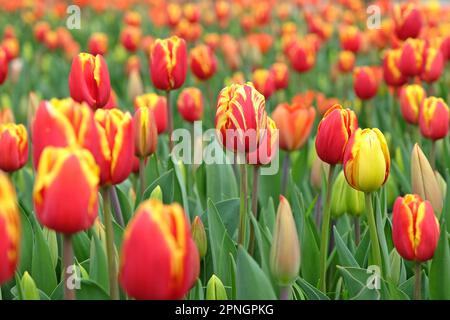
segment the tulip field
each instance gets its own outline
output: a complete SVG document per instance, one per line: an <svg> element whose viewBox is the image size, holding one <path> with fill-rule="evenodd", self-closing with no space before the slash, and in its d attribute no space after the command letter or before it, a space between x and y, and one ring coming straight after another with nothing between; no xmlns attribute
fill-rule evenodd
<svg viewBox="0 0 450 320"><path fill-rule="evenodd" d="M0 0L0 300L445 300L450 299L450 113L450 5L447 1L278 0L72 0Z"/></svg>

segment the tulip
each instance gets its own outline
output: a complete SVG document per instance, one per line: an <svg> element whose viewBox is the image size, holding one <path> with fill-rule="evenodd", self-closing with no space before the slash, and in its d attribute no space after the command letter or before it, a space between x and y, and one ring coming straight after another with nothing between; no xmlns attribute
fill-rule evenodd
<svg viewBox="0 0 450 320"><path fill-rule="evenodd" d="M50 25L45 21L40 21L34 26L33 30L34 36L38 42L42 43L44 40L48 31L52 30L51 29Z"/></svg>
<svg viewBox="0 0 450 320"><path fill-rule="evenodd" d="M341 48L344 50L354 52L352 53L357 53L359 50L361 46L362 38L361 34L357 27L350 25L341 28L339 35Z"/></svg>
<svg viewBox="0 0 450 320"><path fill-rule="evenodd" d="M311 132L315 117L316 112L314 108L310 106L308 107L300 103L294 103L290 105L286 103L282 103L276 107L272 115L278 129L279 129L280 141L280 148L286 151L293 151L301 148L306 142Z"/></svg>
<svg viewBox="0 0 450 320"><path fill-rule="evenodd" d="M198 45L191 50L189 58L190 60L190 67L192 72L198 79L202 80L206 80L212 77L215 73L217 69L217 59L211 48L205 45Z"/></svg>
<svg viewBox="0 0 450 320"><path fill-rule="evenodd" d="M317 153L321 160L332 165L342 163L345 149L350 137L358 127L357 118L353 110L347 109L343 109L341 105L337 104L327 110L318 126L315 144Z"/></svg>
<svg viewBox="0 0 450 320"><path fill-rule="evenodd" d="M378 88L378 81L377 76L373 68L365 66L365 67L356 67L353 75L354 79L354 89L355 93L360 99L364 100L368 100L372 98L376 95Z"/></svg>
<svg viewBox="0 0 450 320"><path fill-rule="evenodd" d="M132 53L136 51L140 45L142 32L140 28L139 27L131 26L130 25L125 27L122 31L120 35L120 39L121 43L126 50Z"/></svg>
<svg viewBox="0 0 450 320"><path fill-rule="evenodd" d="M364 211L364 194L361 192L356 190L349 185L345 179L344 171L341 171L337 177L333 185L333 190L331 202L331 212L334 217L339 217L346 213L357 217L361 215Z"/></svg>
<svg viewBox="0 0 450 320"><path fill-rule="evenodd" d="M425 200L429 200L432 205L437 216L439 217L442 211L444 195L430 163L418 144L415 144L412 151L411 158L411 176L412 192L418 195Z"/></svg>
<svg viewBox="0 0 450 320"><path fill-rule="evenodd" d="M275 90L275 84L272 73L269 70L265 69L257 69L253 72L252 81L252 82L255 88L263 95L265 99L269 99L271 97Z"/></svg>
<svg viewBox="0 0 450 320"><path fill-rule="evenodd" d="M135 109L143 107L148 108L153 111L153 115L155 119L158 134L160 134L166 130L167 124L167 102L166 97L160 96L154 93L150 93L138 96L134 99L134 105Z"/></svg>
<svg viewBox="0 0 450 320"><path fill-rule="evenodd" d="M183 10L184 16L188 21L192 23L197 22L200 20L200 9L198 5L193 3L187 3L183 6Z"/></svg>
<svg viewBox="0 0 450 320"><path fill-rule="evenodd" d="M419 118L419 113L420 107L423 101L426 97L425 90L419 85L414 84L408 85L403 87L400 92L400 105L402 114L405 120L409 123L414 125L418 124Z"/></svg>
<svg viewBox="0 0 450 320"><path fill-rule="evenodd" d="M203 113L203 101L202 92L197 88L193 87L189 87L182 90L178 98L177 103L177 107L179 112L183 119L189 122L194 122L202 119Z"/></svg>
<svg viewBox="0 0 450 320"><path fill-rule="evenodd" d="M11 172L18 170L24 166L28 159L28 142L27 131L24 125L20 124L9 123L5 124L0 124L0 154L2 155L0 158L0 170Z"/></svg>
<svg viewBox="0 0 450 320"><path fill-rule="evenodd" d="M14 187L6 175L0 171L0 254L0 284L3 284L13 277L20 257L21 237L21 224L19 210L17 204L16 193Z"/></svg>
<svg viewBox="0 0 450 320"><path fill-rule="evenodd" d="M6 108L0 109L0 125L9 123L13 123L15 122L15 118L11 108L7 107Z"/></svg>
<svg viewBox="0 0 450 320"><path fill-rule="evenodd" d="M275 90L279 90L287 88L289 81L289 71L288 67L285 63L277 62L272 65L271 70L273 77L275 86Z"/></svg>
<svg viewBox="0 0 450 320"><path fill-rule="evenodd" d="M71 97L76 101L80 103L85 102L93 109L101 108L105 106L110 98L111 90L109 74L107 66L103 56L99 55L94 56L87 53L80 53L78 56L74 57L69 77L69 86Z"/></svg>
<svg viewBox="0 0 450 320"><path fill-rule="evenodd" d="M420 130L423 136L434 141L444 138L448 134L449 128L449 108L442 98L428 97L423 100L420 110L419 118L419 122Z"/></svg>
<svg viewBox="0 0 450 320"><path fill-rule="evenodd" d="M19 42L17 38L8 38L4 39L1 45L5 51L8 62L13 60L19 56L20 50Z"/></svg>
<svg viewBox="0 0 450 320"><path fill-rule="evenodd" d="M126 229L121 251L119 282L128 295L137 299L181 299L193 285L199 273L199 254L195 244L191 237L189 225L182 207L177 204L165 205L159 201L151 199L141 203Z"/></svg>
<svg viewBox="0 0 450 320"><path fill-rule="evenodd" d="M420 75L423 69L423 65L425 44L423 40L419 39L408 39L403 45L400 58L400 62L399 66L400 70L405 77L412 77Z"/></svg>
<svg viewBox="0 0 450 320"><path fill-rule="evenodd" d="M206 291L206 300L226 300L228 299L225 288L222 282L217 276L213 274L207 284Z"/></svg>
<svg viewBox="0 0 450 320"><path fill-rule="evenodd" d="M440 78L444 68L444 60L441 50L431 47L430 47L425 50L425 54L423 64L423 69L420 78L428 83L435 82Z"/></svg>
<svg viewBox="0 0 450 320"><path fill-rule="evenodd" d="M4 49L0 46L0 85L3 84L3 83L7 77L8 71L8 61L6 53Z"/></svg>
<svg viewBox="0 0 450 320"><path fill-rule="evenodd" d="M394 14L393 18L395 26L395 32L397 36L400 40L405 40L408 38L415 38L419 36L422 26L422 16L419 8L415 4L411 3L407 3L400 5L396 5L394 8Z"/></svg>
<svg viewBox="0 0 450 320"><path fill-rule="evenodd" d="M127 11L124 16L123 21L126 25L128 25L138 27L141 25L141 16L139 12L133 11Z"/></svg>
<svg viewBox="0 0 450 320"><path fill-rule="evenodd" d="M307 42L303 42L298 40L293 43L292 47L288 50L288 57L294 70L298 72L305 72L309 70L314 66L316 59L316 54L315 50L312 45Z"/></svg>
<svg viewBox="0 0 450 320"><path fill-rule="evenodd" d="M169 3L167 6L167 21L170 26L176 26L180 20L182 16L182 13L180 5L176 3Z"/></svg>
<svg viewBox="0 0 450 320"><path fill-rule="evenodd" d="M388 50L385 54L383 60L383 76L385 81L387 85L397 87L402 85L407 82L407 78L403 74L400 69L399 64L400 66L401 53L401 49L397 49L395 50Z"/></svg>
<svg viewBox="0 0 450 320"><path fill-rule="evenodd" d="M90 54L94 55L103 55L103 56L107 53L108 47L108 38L106 34L99 32L95 32L97 33L93 33L89 39L88 46Z"/></svg>
<svg viewBox="0 0 450 320"><path fill-rule="evenodd" d="M290 291L285 288L290 286L291 282L297 278L300 266L300 246L295 222L290 205L286 198L280 195L280 203L278 207L275 225L274 228L272 244L270 252L270 267L272 274L277 281L283 287L279 298L287 301L289 292Z"/></svg>
<svg viewBox="0 0 450 320"><path fill-rule="evenodd" d="M202 259L206 256L207 248L207 237L203 223L199 216L196 216L192 224L191 228L192 234L192 238L196 245L199 253L199 257Z"/></svg>
<svg viewBox="0 0 450 320"><path fill-rule="evenodd" d="M338 62L338 66L339 70L343 73L347 73L352 71L354 67L355 61L355 56L353 52L351 51L342 51L339 53Z"/></svg>

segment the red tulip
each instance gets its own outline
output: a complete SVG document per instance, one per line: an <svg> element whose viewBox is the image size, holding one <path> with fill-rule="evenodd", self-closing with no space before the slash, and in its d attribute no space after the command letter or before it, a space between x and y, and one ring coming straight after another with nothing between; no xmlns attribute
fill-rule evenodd
<svg viewBox="0 0 450 320"><path fill-rule="evenodd" d="M339 35L341 47L343 50L350 51L354 53L358 52L361 46L362 38L361 34L357 27L350 25L349 26L345 26L341 28Z"/></svg>
<svg viewBox="0 0 450 320"><path fill-rule="evenodd" d="M135 97L134 103L135 109L142 107L146 107L153 111L153 115L155 119L158 133L159 134L165 131L167 126L167 99L154 93L150 93Z"/></svg>
<svg viewBox="0 0 450 320"><path fill-rule="evenodd" d="M9 123L5 124L0 124L0 170L11 172L15 171L21 168L26 164L28 157L28 142L27 131L24 125L20 124Z"/></svg>
<svg viewBox="0 0 450 320"><path fill-rule="evenodd" d="M425 137L432 140L436 140L444 138L448 134L450 117L449 114L449 108L442 98L428 97L423 100L420 110L419 119L419 123L421 134Z"/></svg>
<svg viewBox="0 0 450 320"><path fill-rule="evenodd" d="M137 108L135 113L133 117L133 122L135 145L135 155L141 158L145 158L152 154L156 151L158 139L156 123L154 119L153 112L148 108Z"/></svg>
<svg viewBox="0 0 450 320"><path fill-rule="evenodd" d="M394 14L393 18L395 26L395 32L397 36L400 40L405 40L408 38L416 38L419 36L422 26L422 17L419 8L415 4L411 3L405 3L401 5L396 5L394 8Z"/></svg>
<svg viewBox="0 0 450 320"><path fill-rule="evenodd" d="M294 70L298 72L305 72L309 70L314 66L316 59L316 54L315 50L313 46L307 42L303 42L299 40L295 40L288 52L288 57Z"/></svg>
<svg viewBox="0 0 450 320"><path fill-rule="evenodd" d="M289 71L288 67L285 63L277 62L272 65L271 69L270 69L273 76L276 91L277 90L279 90L287 88L289 81Z"/></svg>
<svg viewBox="0 0 450 320"><path fill-rule="evenodd" d="M273 77L273 75L269 70L265 69L256 69L253 73L252 82L255 88L267 99L271 97L275 90L275 83Z"/></svg>
<svg viewBox="0 0 450 320"><path fill-rule="evenodd" d="M210 47L205 45L198 45L191 50L190 55L190 67L192 72L195 76L201 80L205 80L211 78L215 73L217 69L217 61L216 57L214 53Z"/></svg>
<svg viewBox="0 0 450 320"><path fill-rule="evenodd" d="M377 77L375 70L371 67L364 66L366 67L356 67L353 76L354 85L353 83L355 93L359 98L363 100L367 100L372 98L376 95L378 88L379 83Z"/></svg>
<svg viewBox="0 0 450 320"><path fill-rule="evenodd" d="M398 49L393 50L388 50L385 54L383 60L383 76L385 81L387 85L397 87L402 85L407 82L407 77L404 76L399 67L400 63L401 55L402 50Z"/></svg>
<svg viewBox="0 0 450 320"><path fill-rule="evenodd" d="M419 39L408 39L403 45L401 54L399 67L403 75L407 77L411 77L415 76L420 75L423 69L424 54L425 44L423 40Z"/></svg>
<svg viewBox="0 0 450 320"><path fill-rule="evenodd" d="M108 48L108 38L106 34L99 32L95 32L97 33L93 33L89 39L88 45L90 54L95 55L99 54L104 56L107 52Z"/></svg>
<svg viewBox="0 0 450 320"><path fill-rule="evenodd" d="M0 46L0 85L6 80L8 73L8 62L7 55L4 49Z"/></svg>
<svg viewBox="0 0 450 320"><path fill-rule="evenodd" d="M203 101L202 92L198 88L190 87L184 89L180 94L177 101L177 107L180 114L186 121L191 122L197 121L202 119L203 113Z"/></svg>
<svg viewBox="0 0 450 320"><path fill-rule="evenodd" d="M138 48L140 44L141 40L142 33L140 28L139 27L131 26L126 26L122 31L120 35L120 39L121 43L126 50L130 52L135 52Z"/></svg>
<svg viewBox="0 0 450 320"><path fill-rule="evenodd" d="M402 114L404 118L408 123L413 124L418 124L419 118L419 113L420 107L422 103L426 97L426 93L424 89L419 85L413 84L411 85L407 85L402 88L400 92L400 105Z"/></svg>
<svg viewBox="0 0 450 320"><path fill-rule="evenodd" d="M432 47L428 47L425 51L424 59L423 68L420 78L425 81L429 83L437 81L441 77L444 67L444 59L441 51L438 49Z"/></svg>

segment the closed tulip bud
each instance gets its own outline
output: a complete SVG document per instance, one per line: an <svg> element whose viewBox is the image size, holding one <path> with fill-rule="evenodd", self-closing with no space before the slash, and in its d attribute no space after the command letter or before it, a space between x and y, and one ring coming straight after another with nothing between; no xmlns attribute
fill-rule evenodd
<svg viewBox="0 0 450 320"><path fill-rule="evenodd" d="M15 189L6 175L0 171L0 254L0 284L1 284L7 281L14 275L20 255L21 235L21 227L19 210L17 206L17 202Z"/></svg>
<svg viewBox="0 0 450 320"><path fill-rule="evenodd" d="M184 40L175 36L167 39L159 39L155 40L151 51L149 64L151 77L153 83L156 88L162 90L170 90L177 89L182 86L185 81L187 70L187 53L186 44Z"/></svg>
<svg viewBox="0 0 450 320"><path fill-rule="evenodd" d="M356 114L351 109L344 109L341 105L337 104L327 110L318 126L315 144L316 150L318 155L321 160L329 164L335 164L342 163L346 146L353 132L358 128L358 124Z"/></svg>
<svg viewBox="0 0 450 320"><path fill-rule="evenodd" d="M286 151L291 151L299 149L305 144L310 135L314 121L316 113L315 109L313 107L304 105L300 103L294 103L290 105L286 103L282 103L277 106L273 112L272 117L275 122L277 127L279 130L280 148Z"/></svg>
<svg viewBox="0 0 450 320"><path fill-rule="evenodd" d="M108 38L106 34L100 32L96 32L91 35L91 36L88 43L89 53L95 56L97 55L101 55L103 56L107 53L108 49Z"/></svg>
<svg viewBox="0 0 450 320"><path fill-rule="evenodd" d="M154 93L149 93L143 95L137 96L134 100L134 105L135 109L143 107L147 108L153 111L153 115L155 119L158 134L162 133L166 130L168 118L167 111L167 101L166 97L160 96Z"/></svg>
<svg viewBox="0 0 450 320"><path fill-rule="evenodd" d="M348 51L352 51L350 52L357 53L361 47L362 39L361 33L358 29L358 28L352 25L342 27L339 33L340 43L342 49Z"/></svg>
<svg viewBox="0 0 450 320"><path fill-rule="evenodd" d="M423 199L430 201L435 211L437 216L440 216L443 206L443 193L438 181L428 160L418 144L415 144L412 151L411 160L411 174L412 192L418 195Z"/></svg>
<svg viewBox="0 0 450 320"><path fill-rule="evenodd" d="M420 78L425 81L429 83L437 81L441 76L444 69L444 59L441 50L432 47L428 47L425 51L425 55L424 59L423 68Z"/></svg>
<svg viewBox="0 0 450 320"><path fill-rule="evenodd" d="M256 69L253 73L252 78L252 82L254 86L265 98L266 99L270 98L275 91L275 85L273 77L273 75L269 70L265 69Z"/></svg>
<svg viewBox="0 0 450 320"><path fill-rule="evenodd" d="M400 58L400 62L399 67L402 73L406 77L412 77L420 75L423 69L424 56L425 42L421 39L408 39L403 45Z"/></svg>
<svg viewBox="0 0 450 320"><path fill-rule="evenodd" d="M394 50L388 50L385 54L383 60L383 76L385 81L388 86L392 86L397 87L402 85L407 82L407 77L404 76L400 69L401 49L396 49Z"/></svg>
<svg viewBox="0 0 450 320"><path fill-rule="evenodd" d="M181 299L193 285L199 273L199 255L195 244L191 237L189 225L182 207L177 204L165 205L159 201L151 199L141 203L125 231L121 254L119 277L120 284L130 297L138 299Z"/></svg>
<svg viewBox="0 0 450 320"><path fill-rule="evenodd" d="M439 223L434 213L433 208L429 201L423 201L418 195L412 194L408 194L403 197L398 197L394 205L392 220L392 237L395 248L402 257L407 260L419 262L423 262L432 258L438 243L440 231Z"/></svg>
<svg viewBox="0 0 450 320"><path fill-rule="evenodd" d="M377 76L374 69L371 67L364 66L366 67L356 67L353 76L353 84L355 93L360 99L364 100L368 100L372 98L376 95L378 88L379 83L378 82Z"/></svg>
<svg viewBox="0 0 450 320"><path fill-rule="evenodd" d="M196 245L199 253L200 258L201 258L205 257L207 250L207 238L204 226L199 216L196 216L191 226L192 238Z"/></svg>
<svg viewBox="0 0 450 320"><path fill-rule="evenodd" d="M40 21L38 22L37 22L33 29L34 36L38 42L42 43L45 39L45 37L48 31L52 30L51 29L50 25L45 21Z"/></svg>
<svg viewBox="0 0 450 320"><path fill-rule="evenodd" d="M287 88L289 81L289 71L288 67L285 63L279 62L277 62L272 65L271 70L276 90L279 90Z"/></svg>
<svg viewBox="0 0 450 320"><path fill-rule="evenodd" d="M19 284L16 285L20 285L23 293L23 300L40 300L40 295L34 280L33 279L29 274L26 270L25 272L21 279Z"/></svg>
<svg viewBox="0 0 450 320"><path fill-rule="evenodd" d="M149 199L153 199L157 200L161 202L163 201L163 195L161 187L158 184L153 190L150 195Z"/></svg>
<svg viewBox="0 0 450 320"><path fill-rule="evenodd" d="M224 286L222 282L217 276L213 274L207 284L206 291L206 300L228 300L227 294Z"/></svg>
<svg viewBox="0 0 450 320"><path fill-rule="evenodd" d="M449 108L442 98L428 97L423 100L420 110L419 117L419 123L421 134L425 137L432 140L438 140L444 138L448 134L449 130L449 120L450 122Z"/></svg>
<svg viewBox="0 0 450 320"><path fill-rule="evenodd" d="M118 109L98 109L95 113L95 120L99 131L100 143L100 148L103 161L99 163L100 169L100 181L101 185L114 184L122 183L130 174L132 169L134 150L134 137L132 116L128 113L124 113Z"/></svg>
<svg viewBox="0 0 450 320"><path fill-rule="evenodd" d="M341 51L339 54L338 61L338 65L337 63L340 72L345 73L351 72L353 70L355 62L355 56L353 52L351 51Z"/></svg>
<svg viewBox="0 0 450 320"><path fill-rule="evenodd" d="M305 72L311 69L314 65L316 61L316 54L315 50L313 46L307 42L302 42L304 41L296 40L292 45L288 52L288 57L291 63L293 69L298 72Z"/></svg>
<svg viewBox="0 0 450 320"><path fill-rule="evenodd" d="M419 120L419 113L420 107L422 103L426 97L426 93L422 86L414 84L410 85L407 85L402 88L400 92L400 105L402 114L407 123L414 124L418 124Z"/></svg>
<svg viewBox="0 0 450 320"><path fill-rule="evenodd" d="M69 147L64 148L46 147L42 154L37 171L33 193L33 200L38 220L46 227L55 231L67 234L72 234L90 228L97 216L98 206L99 169L91 153L85 149Z"/></svg>
<svg viewBox="0 0 450 320"><path fill-rule="evenodd" d="M111 90L108 68L104 59L103 56L99 55L94 56L87 53L81 53L74 57L69 77L69 84L70 94L73 99L78 102L86 102L91 108L95 109L104 107L110 98Z"/></svg>
<svg viewBox="0 0 450 320"><path fill-rule="evenodd" d="M203 113L203 99L201 90L197 88L193 87L189 87L182 90L182 91L178 97L177 103L177 107L179 112L183 119L189 122L197 121L202 119Z"/></svg>
<svg viewBox="0 0 450 320"><path fill-rule="evenodd" d="M389 175L390 167L390 156L388 147L384 136L380 130L376 128L372 129L359 129L351 137L346 148L343 162L344 172L348 183L357 190L365 192L373 192L380 188L386 181Z"/></svg>
<svg viewBox="0 0 450 320"><path fill-rule="evenodd" d="M129 73L128 82L128 95L131 101L134 101L136 97L142 95L144 92L144 87L139 70L138 69L134 69Z"/></svg>
<svg viewBox="0 0 450 320"><path fill-rule="evenodd" d="M233 84L223 89L219 93L215 123L216 128L220 134L219 137L222 144L226 148L235 152L245 153L253 151L258 148L267 125L267 117L265 109L265 101L264 96L260 93L250 84Z"/></svg>
<svg viewBox="0 0 450 320"><path fill-rule="evenodd" d="M210 47L202 44L195 47L191 50L189 58L190 58L190 67L192 72L198 79L202 80L206 80L212 77L215 73L217 69L217 59L214 53Z"/></svg>
<svg viewBox="0 0 450 320"><path fill-rule="evenodd" d="M405 40L408 38L415 38L419 36L422 26L422 16L419 9L416 4L410 3L406 3L401 5L396 5L394 8L394 14L393 18L395 27L395 32L397 37L401 40Z"/></svg>
<svg viewBox="0 0 450 320"><path fill-rule="evenodd" d="M136 51L140 45L142 33L140 28L138 27L132 26L130 25L125 27L122 31L120 35L120 40L123 47L128 51L132 53Z"/></svg>
<svg viewBox="0 0 450 320"><path fill-rule="evenodd" d="M20 124L8 123L6 124L0 124L0 170L11 172L18 170L24 166L28 159L28 140L27 131L24 125Z"/></svg>
<svg viewBox="0 0 450 320"><path fill-rule="evenodd" d="M133 124L135 144L135 155L141 158L145 158L152 154L156 151L158 139L156 123L154 119L153 112L148 108L138 108L135 113L133 117Z"/></svg>
<svg viewBox="0 0 450 320"><path fill-rule="evenodd" d="M343 171L341 171L337 177L333 184L333 189L331 201L331 214L336 218L341 216L345 213L355 216L359 216L365 211L364 197L363 193L351 187L347 182Z"/></svg>
<svg viewBox="0 0 450 320"><path fill-rule="evenodd" d="M272 244L270 252L270 269L275 279L283 286L289 285L298 275L300 264L300 246L295 222L290 205L286 198L280 195L280 203L278 207Z"/></svg>
<svg viewBox="0 0 450 320"><path fill-rule="evenodd" d="M8 61L6 53L4 49L0 46L0 86L6 80L8 72Z"/></svg>

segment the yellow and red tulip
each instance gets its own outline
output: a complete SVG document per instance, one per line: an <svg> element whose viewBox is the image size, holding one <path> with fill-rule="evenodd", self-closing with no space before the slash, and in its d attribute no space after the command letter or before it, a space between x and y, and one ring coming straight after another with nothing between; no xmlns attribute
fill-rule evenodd
<svg viewBox="0 0 450 320"><path fill-rule="evenodd" d="M363 66L365 67L356 67L353 76L353 84L355 93L360 99L364 100L368 100L374 97L378 90L379 83L377 74L373 67Z"/></svg>
<svg viewBox="0 0 450 320"><path fill-rule="evenodd" d="M154 153L157 148L158 136L156 124L153 114L152 110L148 108L137 108L133 117L133 122L135 145L135 155L141 158L145 158Z"/></svg>
<svg viewBox="0 0 450 320"><path fill-rule="evenodd" d="M55 231L67 234L72 234L89 228L94 222L97 216L98 210L99 169L92 155L88 150L75 147L71 147L59 148L50 146L45 149L42 154L37 171L33 193L33 200L38 220L46 227Z"/></svg>
<svg viewBox="0 0 450 320"><path fill-rule="evenodd" d="M423 69L420 78L424 81L428 83L434 82L438 80L441 76L444 69L444 59L441 51L437 48L432 47L428 47L425 51L424 56Z"/></svg>
<svg viewBox="0 0 450 320"><path fill-rule="evenodd" d="M199 6L195 3L186 3L183 7L183 12L184 16L189 22L194 23L199 21L200 19L200 10Z"/></svg>
<svg viewBox="0 0 450 320"><path fill-rule="evenodd" d="M195 47L191 50L190 55L190 67L192 72L197 78L201 80L205 80L211 78L215 73L217 69L217 59L214 53L210 47L202 44Z"/></svg>
<svg viewBox="0 0 450 320"><path fill-rule="evenodd" d="M159 134L165 131L167 126L168 117L167 112L167 101L166 97L160 96L155 93L150 93L138 96L134 99L134 105L135 109L143 107L147 108L153 111L153 115L155 119L158 134Z"/></svg>
<svg viewBox="0 0 450 320"><path fill-rule="evenodd" d="M419 262L423 262L432 258L438 243L440 231L439 223L434 213L433 206L427 201L423 201L418 195L412 194L408 194L403 197L398 197L394 205L392 221L392 240L397 251L404 259Z"/></svg>
<svg viewBox="0 0 450 320"><path fill-rule="evenodd" d="M24 125L11 123L4 124L0 124L0 170L11 172L15 171L23 167L26 163L28 159L28 142L27 131Z"/></svg>
<svg viewBox="0 0 450 320"><path fill-rule="evenodd" d="M182 10L179 4L177 3L173 3L173 2L168 4L166 9L167 13L167 15L166 19L168 24L173 27L176 26L182 17Z"/></svg>
<svg viewBox="0 0 450 320"><path fill-rule="evenodd" d="M449 108L442 98L437 98L432 96L424 99L421 106L419 116L419 123L421 134L425 137L432 140L438 140L444 138L448 134L449 130L449 120L450 122Z"/></svg>
<svg viewBox="0 0 450 320"><path fill-rule="evenodd" d="M372 192L380 188L386 181L389 175L390 169L390 156L388 147L384 136L380 130L376 128L372 129L364 129L358 128L351 137L345 150L343 164L345 176L348 183L357 190L365 192Z"/></svg>
<svg viewBox="0 0 450 320"><path fill-rule="evenodd" d="M288 57L294 70L298 72L305 72L309 70L314 66L316 59L316 52L314 47L308 42L304 42L300 40L295 40L291 46L288 51Z"/></svg>
<svg viewBox="0 0 450 320"><path fill-rule="evenodd" d="M338 58L338 62L337 64L340 72L344 73L348 73L352 71L354 67L355 61L355 54L351 51L341 51L339 54Z"/></svg>
<svg viewBox="0 0 450 320"><path fill-rule="evenodd" d="M127 11L124 16L123 21L126 25L128 25L136 27L140 27L142 19L140 13L136 11L130 11Z"/></svg>
<svg viewBox="0 0 450 320"><path fill-rule="evenodd" d="M138 48L140 45L142 34L141 28L129 25L122 30L122 31L120 35L120 40L122 45L127 51L131 52L135 52Z"/></svg>
<svg viewBox="0 0 450 320"><path fill-rule="evenodd" d="M111 92L111 88L108 68L104 59L103 56L99 55L94 56L88 53L79 53L73 60L69 78L69 84L70 94L73 99L78 102L86 102L91 108L95 109L104 107L107 103L110 97Z"/></svg>
<svg viewBox="0 0 450 320"><path fill-rule="evenodd" d="M94 32L89 39L88 46L90 54L94 55L94 56L98 54L103 56L107 53L108 49L108 38L106 34L99 32Z"/></svg>
<svg viewBox="0 0 450 320"><path fill-rule="evenodd" d="M253 73L252 78L252 82L255 88L262 94L263 94L264 98L267 99L271 97L275 90L275 84L273 76L273 73L270 72L270 70L264 69L256 69Z"/></svg>
<svg viewBox="0 0 450 320"><path fill-rule="evenodd" d="M422 86L415 84L410 85L403 86L400 92L399 99L400 103L401 111L404 118L408 123L413 124L418 124L419 118L419 111L422 103L426 97L426 93Z"/></svg>
<svg viewBox="0 0 450 320"><path fill-rule="evenodd" d="M415 3L405 3L401 5L396 5L394 8L393 20L394 20L395 29L394 29L397 36L400 40L405 40L408 38L417 38L419 35L422 28L422 16L420 10Z"/></svg>
<svg viewBox="0 0 450 320"><path fill-rule="evenodd" d="M178 110L183 119L189 122L197 121L202 119L203 113L203 99L201 90L197 88L193 87L189 87L182 90L179 96L178 95L177 106Z"/></svg>
<svg viewBox="0 0 450 320"><path fill-rule="evenodd" d="M385 81L387 85L395 87L401 86L407 82L407 77L404 76L400 69L401 49L386 50L383 60L383 76Z"/></svg>
<svg viewBox="0 0 450 320"><path fill-rule="evenodd" d="M119 282L129 296L138 299L153 299L157 300L168 299L181 299L193 285L199 273L199 254L191 235L189 223L182 207L177 204L165 205L158 200L152 199L142 203L125 230L120 259Z"/></svg>
<svg viewBox="0 0 450 320"><path fill-rule="evenodd" d="M33 34L37 41L41 43L44 42L46 35L46 33L50 31L51 29L49 24L45 21L39 21L33 28Z"/></svg>
<svg viewBox="0 0 450 320"><path fill-rule="evenodd" d="M420 75L423 69L424 59L425 42L421 39L408 39L403 45L400 58L400 62L399 67L402 73L406 77L412 77Z"/></svg>
<svg viewBox="0 0 450 320"><path fill-rule="evenodd" d="M354 53L357 53L360 49L362 41L362 38L361 33L356 26L351 25L347 25L347 26L342 27L339 33L340 43L342 49L346 51L350 51Z"/></svg>
<svg viewBox="0 0 450 320"><path fill-rule="evenodd" d="M8 60L7 55L4 49L0 46L0 85L6 80L8 73Z"/></svg>
<svg viewBox="0 0 450 320"><path fill-rule="evenodd" d="M279 90L287 88L289 81L289 71L288 66L284 63L281 62L277 62L272 65L271 70L273 77L276 91L277 90Z"/></svg>

